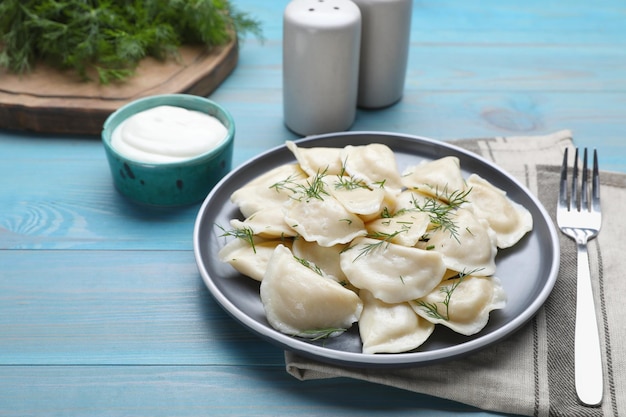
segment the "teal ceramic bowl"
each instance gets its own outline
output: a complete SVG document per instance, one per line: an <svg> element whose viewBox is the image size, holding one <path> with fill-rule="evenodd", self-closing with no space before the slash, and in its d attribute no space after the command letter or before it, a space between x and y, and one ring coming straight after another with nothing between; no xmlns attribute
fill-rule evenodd
<svg viewBox="0 0 626 417"><path fill-rule="evenodd" d="M102 134L102 139L113 179L114 186L120 193L134 202L158 206L177 206L188 205L202 201L208 194L215 184L231 170L235 128L233 119L227 110L218 104L204 97L184 94L168 94L147 97L128 103L110 115L104 123ZM121 123L134 114L162 105L174 106L206 113L218 119L227 129L227 136L213 148L197 156L177 162L150 163L138 161L119 153L112 145L112 134Z"/></svg>

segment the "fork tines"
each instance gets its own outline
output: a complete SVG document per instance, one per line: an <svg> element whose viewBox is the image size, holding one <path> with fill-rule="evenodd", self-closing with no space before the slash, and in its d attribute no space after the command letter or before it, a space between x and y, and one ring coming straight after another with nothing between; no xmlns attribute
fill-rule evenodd
<svg viewBox="0 0 626 417"><path fill-rule="evenodd" d="M598 161L597 152L594 148L593 164L592 177L592 198L591 202L592 206L591 209L595 211L600 211L600 190Z"/></svg>
<svg viewBox="0 0 626 417"><path fill-rule="evenodd" d="M578 185L578 166L579 152L578 148L575 149L574 164L572 172L572 177L571 188L568 199L567 181L568 161L568 148L564 150L563 163L561 168L560 191L559 195L561 199L560 203L567 207L569 211L575 209L578 211L584 210L588 211L591 210L600 211L600 197L599 176L597 150L593 150L593 160L591 190L589 190L588 184L589 180L589 172L587 160L588 156L587 148L584 148L583 155L582 179L580 191ZM591 191L591 207L589 203L590 191Z"/></svg>

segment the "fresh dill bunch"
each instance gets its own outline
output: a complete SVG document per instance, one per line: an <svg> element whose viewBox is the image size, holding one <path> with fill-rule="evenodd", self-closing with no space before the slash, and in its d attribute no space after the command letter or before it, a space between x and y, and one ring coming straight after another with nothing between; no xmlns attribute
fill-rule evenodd
<svg viewBox="0 0 626 417"><path fill-rule="evenodd" d="M208 49L227 43L235 36L251 33L261 38L260 24L246 14L238 11L226 0L1 0L0 5L0 66L19 74L27 73L41 60L56 68L73 70L86 81L94 70L101 84L106 84L115 81L122 81L130 77L141 60L149 55L161 60L177 56L178 47L184 44L205 45Z"/></svg>

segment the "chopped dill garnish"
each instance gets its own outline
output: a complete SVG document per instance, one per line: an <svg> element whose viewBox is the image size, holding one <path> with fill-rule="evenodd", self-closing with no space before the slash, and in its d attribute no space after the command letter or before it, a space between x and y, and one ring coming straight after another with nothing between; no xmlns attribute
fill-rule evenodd
<svg viewBox="0 0 626 417"><path fill-rule="evenodd" d="M296 175L291 175L284 180L277 182L269 187L276 190L276 191L287 190L291 191L294 195L292 198L298 201L308 201L312 198L320 200L324 200L323 195L329 195L327 191L324 189L325 185L323 179L327 174L327 168L320 172L318 171L314 177L306 180L306 184L295 181Z"/></svg>
<svg viewBox="0 0 626 417"><path fill-rule="evenodd" d="M368 233L367 236L368 237L376 239L379 239L384 242L386 241L390 241L398 235L407 231L409 229L405 227L402 228L402 229L389 233L377 231L372 233Z"/></svg>
<svg viewBox="0 0 626 417"><path fill-rule="evenodd" d="M392 214L388 207L385 206L382 211L381 214L381 218L390 218L394 217L394 214ZM397 216L397 213L396 214Z"/></svg>
<svg viewBox="0 0 626 417"><path fill-rule="evenodd" d="M295 180L300 176L296 174L291 174L285 179L269 186L270 189L274 189L276 192L280 192L284 190L288 190L294 194L297 194L301 189L302 185Z"/></svg>
<svg viewBox="0 0 626 417"><path fill-rule="evenodd" d="M403 226L404 227L408 229L410 229L410 228L414 223L410 221L397 221L396 223Z"/></svg>
<svg viewBox="0 0 626 417"><path fill-rule="evenodd" d="M458 225L453 221L454 211L467 201L466 197L471 192L471 188L465 191L457 190L449 194L446 187L442 193L437 192L435 198L430 197L426 197L425 201L421 204L413 198L412 203L415 210L427 213L430 221L433 226L433 231L442 230L449 232L451 237L458 241ZM449 203L442 202L443 198Z"/></svg>
<svg viewBox="0 0 626 417"><path fill-rule="evenodd" d="M321 276L325 276L323 272L318 266L303 258L298 257L294 255L294 258L301 264L316 273Z"/></svg>
<svg viewBox="0 0 626 417"><path fill-rule="evenodd" d="M248 227L245 227L241 229L237 229L225 230L222 226L218 225L216 226L221 229L223 233L219 237L234 237L243 240L249 244L253 250L256 255L256 249L254 241L254 233L252 229Z"/></svg>
<svg viewBox="0 0 626 417"><path fill-rule="evenodd" d="M369 243L364 245L359 254L354 260L355 261L359 259L360 257L365 256L378 249L384 247L388 245L392 239L401 233L405 232L409 229L403 228L403 229L395 231L392 233L378 232L368 233L366 236L378 240L374 243Z"/></svg>
<svg viewBox="0 0 626 417"><path fill-rule="evenodd" d="M304 190L304 193L307 199L314 198L319 200L323 200L323 195L329 195L327 191L325 191L323 179L326 175L327 169L321 172L318 171L311 181L307 180L307 186Z"/></svg>
<svg viewBox="0 0 626 417"><path fill-rule="evenodd" d="M347 157L342 164L340 172L337 176L337 179L334 184L336 189L352 190L360 188L368 189L369 188L365 182L359 179L352 175L347 175L346 171L346 167Z"/></svg>
<svg viewBox="0 0 626 417"><path fill-rule="evenodd" d="M340 172L337 176L337 181L335 181L335 189L353 190L360 188L367 189L371 189L367 182L353 175L348 175L346 168L347 158L343 161ZM384 188L385 183L387 179L382 179L384 180L373 182L372 185L380 188Z"/></svg>
<svg viewBox="0 0 626 417"><path fill-rule="evenodd" d="M453 293L463 281L465 277L473 274L483 268L478 268L469 272L460 272L458 275L448 278L448 280L458 279L450 285L440 287L439 290L441 293L445 294L444 299L441 303L429 303L423 300L417 300L417 304L425 309L426 314L431 318L440 320L449 321L449 307ZM445 309L445 312L440 312L438 304L442 304Z"/></svg>
<svg viewBox="0 0 626 417"><path fill-rule="evenodd" d="M365 183L360 180L356 179L352 176L348 177L344 176L337 176L337 180L334 184L337 190L341 189L348 190L348 191L361 188L364 189L369 189Z"/></svg>
<svg viewBox="0 0 626 417"><path fill-rule="evenodd" d="M373 185L377 185L380 188L384 188L386 181L386 179L382 179L384 180L374 182Z"/></svg>
<svg viewBox="0 0 626 417"><path fill-rule="evenodd" d="M318 329L306 330L298 333L293 336L296 336L306 338L311 341L315 341L328 338L332 336L337 336L343 333L348 329L342 328L326 328L324 329Z"/></svg>

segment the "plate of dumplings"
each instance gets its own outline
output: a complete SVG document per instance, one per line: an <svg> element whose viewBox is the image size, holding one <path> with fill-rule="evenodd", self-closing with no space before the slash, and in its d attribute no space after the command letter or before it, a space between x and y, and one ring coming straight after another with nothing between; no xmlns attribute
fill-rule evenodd
<svg viewBox="0 0 626 417"><path fill-rule="evenodd" d="M505 339L532 318L547 298L555 284L559 263L559 249L556 229L540 202L516 179L491 162L465 149L423 137L382 132L344 132L307 137L269 150L239 166L214 187L201 206L196 219L193 238L195 258L204 282L217 303L236 320L259 336L287 350L325 362L351 366L383 367L426 364L459 357Z"/></svg>

